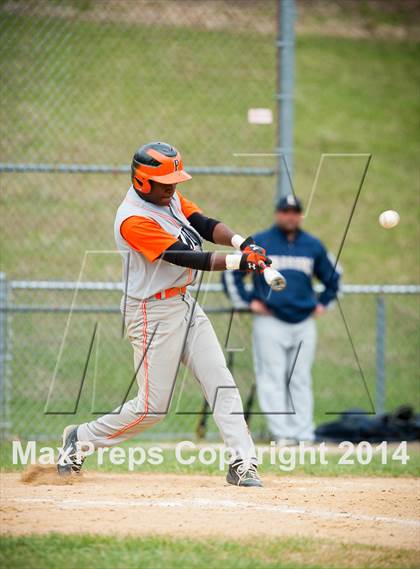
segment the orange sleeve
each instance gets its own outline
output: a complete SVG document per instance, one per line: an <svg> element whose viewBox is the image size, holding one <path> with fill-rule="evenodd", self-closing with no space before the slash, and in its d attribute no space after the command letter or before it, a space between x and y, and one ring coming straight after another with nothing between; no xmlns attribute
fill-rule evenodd
<svg viewBox="0 0 420 569"><path fill-rule="evenodd" d="M202 210L193 202L183 197L181 193L178 191L177 193L180 200L181 206L182 211L187 219L194 213L199 212L197 213L202 213Z"/></svg>
<svg viewBox="0 0 420 569"><path fill-rule="evenodd" d="M132 216L123 221L120 228L120 232L122 236L129 244L132 247L143 254L150 262L154 262L165 250L177 241L177 238L166 231L155 221L146 217L136 216Z"/></svg>

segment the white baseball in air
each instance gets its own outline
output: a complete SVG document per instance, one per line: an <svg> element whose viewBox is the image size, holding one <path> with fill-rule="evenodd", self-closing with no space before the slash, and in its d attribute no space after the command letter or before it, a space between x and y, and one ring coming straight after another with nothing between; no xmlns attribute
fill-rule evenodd
<svg viewBox="0 0 420 569"><path fill-rule="evenodd" d="M388 210L383 212L382 212L379 217L379 222L381 226L387 229L389 229L394 227L399 224L400 218L400 217L397 211L392 210Z"/></svg>

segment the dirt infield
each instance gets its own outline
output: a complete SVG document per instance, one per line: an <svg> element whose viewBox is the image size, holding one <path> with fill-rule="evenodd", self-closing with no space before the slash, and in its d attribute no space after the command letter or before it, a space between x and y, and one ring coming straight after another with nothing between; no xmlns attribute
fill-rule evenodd
<svg viewBox="0 0 420 569"><path fill-rule="evenodd" d="M1 478L1 532L14 535L51 532L132 535L160 534L168 536L246 538L254 535L324 537L339 541L420 549L420 480L408 478L367 478L265 477L263 489L247 489L228 486L220 476L157 474L113 474L88 472L70 484L61 484L52 471L44 470L41 475L36 471L28 474L24 483L19 473L2 473Z"/></svg>

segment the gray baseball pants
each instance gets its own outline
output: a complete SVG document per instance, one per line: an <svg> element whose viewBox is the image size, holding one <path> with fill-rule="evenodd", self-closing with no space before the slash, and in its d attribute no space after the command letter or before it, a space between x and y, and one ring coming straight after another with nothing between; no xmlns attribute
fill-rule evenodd
<svg viewBox="0 0 420 569"><path fill-rule="evenodd" d="M138 395L113 412L91 422L79 425L77 434L79 440L92 442L96 448L119 444L151 427L163 419L169 408L179 361L189 368L199 383L213 412L213 416L226 446L233 449L233 458L256 459L255 448L243 415L242 402L234 380L226 364L224 355L210 321L195 300L188 294L160 300L153 298L141 301L128 297L125 310L125 326L134 351L134 362L138 387Z"/></svg>
<svg viewBox="0 0 420 569"><path fill-rule="evenodd" d="M276 439L292 439L309 441L314 439L312 382L311 371L316 349L316 327L314 319L311 317L297 324L288 323L271 316L255 315L253 322L253 343L255 374L257 379L257 391L261 411L266 414L266 418L271 435Z"/></svg>

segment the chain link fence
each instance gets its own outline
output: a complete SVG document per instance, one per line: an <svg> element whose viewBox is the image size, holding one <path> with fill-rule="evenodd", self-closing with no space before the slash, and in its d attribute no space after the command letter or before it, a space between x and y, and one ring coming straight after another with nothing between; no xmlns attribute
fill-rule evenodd
<svg viewBox="0 0 420 569"><path fill-rule="evenodd" d="M129 161L135 149L146 140L166 140L182 150L188 170L194 175L188 189L200 206L245 233L259 229L261 220L270 221L275 181L273 156L246 162L233 154L257 150L271 152L275 145L275 124L251 125L246 121L249 107L264 107L275 111L276 0L253 2L245 0L211 3L193 0L169 1L30 1L7 1L0 5L1 46L0 123L1 178L4 221L2 236L8 243L2 249L2 269L9 279L78 280L86 250L114 250L113 226L114 214L129 183ZM29 308L41 304L58 309L71 301L72 292L12 289L8 301L29 309L9 314L8 350L4 351L7 382L2 406L9 434L40 437L58 433L68 418L45 414L45 400L67 316L66 312ZM105 387L115 381L114 390L131 375L130 345L116 341L120 348L100 349L112 357L100 362ZM73 354L66 369L70 378L82 360L87 332L98 313L76 313ZM113 280L120 275L120 259L106 263L91 257L82 280ZM85 305L117 305L118 292L83 292ZM101 314L101 330L112 329L118 336L118 314ZM169 422L164 429L175 432L192 428L189 424ZM79 412L90 410L90 396L82 395ZM235 209L226 206L224 195L227 188ZM245 178L247 183L247 200L243 200ZM259 220L251 212L260 208ZM100 409L110 401L97 402ZM69 386L68 400L74 396Z"/></svg>
<svg viewBox="0 0 420 569"><path fill-rule="evenodd" d="M61 372L66 381L57 393L64 415L45 407L73 297L73 289L28 285L32 281L115 281L121 271L119 256L91 256L81 275L85 251L114 251L113 216L129 183L129 162L134 150L146 140L166 140L178 147L185 157L186 169L194 174L187 192L206 211L247 235L271 224L275 182L276 120L266 125L248 124L247 115L249 108L276 109L277 0L153 0L130 1L120 0L11 0L0 3L0 101L0 167L2 198L2 270L6 276L2 290L0 363L5 381L0 395L4 430L8 436L49 439L58 435L66 423L83 421L114 407L133 372L130 343L121 339L118 287L90 288L79 292ZM352 334L366 385L362 377L338 309L319 322L320 338L314 376L317 422L326 420L326 413L359 406L371 412L370 394L375 404L378 364L386 378L385 409L417 398L416 374L418 363L416 326L418 295L386 296L386 321L376 319L377 295L348 293L342 300L342 308ZM152 437L177 437L196 432L203 397L191 376L179 377L170 416L146 435ZM242 313L234 315L227 353L244 400L248 398L254 379L250 342L251 315ZM230 304L221 292L211 292L204 300L221 342L225 342L231 316ZM257 435L266 436L264 418L254 414L250 426ZM91 346L92 329L99 322L95 346ZM208 286L218 285L219 275L210 275ZM216 433L211 417L208 424L209 437ZM242 158L253 151L266 156ZM79 397L81 377L86 379ZM85 367L90 348L93 356Z"/></svg>
<svg viewBox="0 0 420 569"><path fill-rule="evenodd" d="M40 283L16 281L8 284L6 311L7 317L7 336L3 347L7 366L3 398L6 435L25 438L50 439L58 436L65 424L84 422L119 407L124 397L135 397L136 382L127 393L133 377L131 346L121 334L121 316L119 306L122 286L117 283L80 283L75 297L75 283ZM418 407L420 402L417 380L419 361L417 345L417 311L420 287L380 287L347 285L338 310L337 306L318 322L319 337L316 362L313 371L316 423L331 420L331 415L352 409L362 409L370 413L408 403ZM252 359L252 316L246 312L232 312L232 307L217 285L205 285L199 297L214 326L238 385L246 408L250 410L250 427L257 438L268 438L264 417L260 415L256 395L251 402L255 376ZM203 406L203 395L196 381L184 368L178 374L172 405L166 420L141 435L143 439L194 437L200 430ZM217 436L213 419L209 415L204 434L209 438ZM56 378L51 397L50 390L55 372Z"/></svg>
<svg viewBox="0 0 420 569"><path fill-rule="evenodd" d="M276 1L253 2L245 0L213 3L189 0L148 2L120 1L80 2L40 0L2 3L0 7L1 37L0 53L2 80L0 87L2 135L0 139L3 203L9 214L5 218L4 235L15 235L4 248L3 269L10 278L77 279L84 250L114 249L112 229L114 214L129 183L129 165L131 157L140 144L152 140L167 140L182 151L187 166L195 175L188 188L202 208L247 232L258 229L261 219L269 220L274 196L274 158L268 157L245 161L233 154L248 152L272 152L275 145L275 125L248 125L247 114L250 107L265 107L275 111ZM247 200L243 199L244 175L216 177L209 175L240 171L265 175L247 177ZM224 193L228 189L230 203L236 203L235 212L225 206ZM261 217L257 221L251 212L262 205ZM97 273L96 278L103 281L112 276ZM103 175L105 169L113 175ZM37 215L32 215L36 203Z"/></svg>

